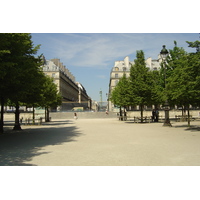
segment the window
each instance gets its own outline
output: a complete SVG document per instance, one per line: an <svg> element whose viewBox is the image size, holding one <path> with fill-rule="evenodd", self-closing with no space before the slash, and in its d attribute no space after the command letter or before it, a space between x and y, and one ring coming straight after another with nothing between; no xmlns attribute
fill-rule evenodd
<svg viewBox="0 0 200 200"><path fill-rule="evenodd" d="M118 78L118 74L115 74L115 78Z"/></svg>
<svg viewBox="0 0 200 200"><path fill-rule="evenodd" d="M52 77L54 78L55 77L55 73L52 73Z"/></svg>
<svg viewBox="0 0 200 200"><path fill-rule="evenodd" d="M115 67L115 71L119 71L119 68L117 67Z"/></svg>
<svg viewBox="0 0 200 200"><path fill-rule="evenodd" d="M123 71L126 71L126 67L123 67Z"/></svg>

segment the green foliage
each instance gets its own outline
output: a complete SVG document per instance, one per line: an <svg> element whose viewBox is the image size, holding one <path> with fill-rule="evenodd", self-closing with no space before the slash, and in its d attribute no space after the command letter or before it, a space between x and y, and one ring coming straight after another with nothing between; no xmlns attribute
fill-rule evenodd
<svg viewBox="0 0 200 200"><path fill-rule="evenodd" d="M117 85L114 89L111 94L111 101L116 105L120 106L125 107L129 105L130 105L130 83L128 79L126 78L126 74L123 74L123 75L122 79L121 77Z"/></svg>
<svg viewBox="0 0 200 200"><path fill-rule="evenodd" d="M145 53L141 50L142 51L137 51L135 62L135 64L131 67L130 74L131 97L130 105L138 105L140 106L141 116L141 122L143 122L143 113L144 105L156 105L156 106L162 102L163 98L163 89L160 83L160 73L151 71L146 66L144 54Z"/></svg>
<svg viewBox="0 0 200 200"><path fill-rule="evenodd" d="M131 105L139 105L143 106L144 105L148 105L152 103L151 98L152 76L153 76L149 71L149 70L146 66L144 55L143 51L137 51L136 59L135 60L135 64L131 67L130 74L131 93Z"/></svg>
<svg viewBox="0 0 200 200"><path fill-rule="evenodd" d="M173 72L173 71L176 67L180 65L180 59L188 53L182 48L181 47L177 47L177 43L178 42L174 41L175 46L174 47L172 50L169 50L169 54L166 59L167 60L163 60L161 64L160 75L160 83L163 88L167 87L166 86L166 79L170 77ZM167 99L167 96L164 97ZM165 92L164 92L165 94L167 93Z"/></svg>
<svg viewBox="0 0 200 200"><path fill-rule="evenodd" d="M149 104L151 105L155 105L156 107L164 102L166 98L165 97L165 91L163 86L162 83L161 79L161 75L160 71L151 71L149 72L150 76L150 80L151 84L150 82L151 89L150 87L151 93L151 98L149 100Z"/></svg>
<svg viewBox="0 0 200 200"><path fill-rule="evenodd" d="M39 70L39 60L33 56L37 53L39 46L34 47L31 39L31 35L26 33L8 33L6 34L0 34L0 88L1 106L3 107L4 104L8 99L16 105L15 121L15 125L14 129L20 129L19 118L19 102L24 102L25 95L28 91L32 89L32 85L34 84L35 76ZM3 116L1 113L1 130L2 128L2 124Z"/></svg>
<svg viewBox="0 0 200 200"><path fill-rule="evenodd" d="M37 58L34 56L39 48L38 44L35 48L31 40L31 35L26 33L12 33L8 34L0 34L0 71L0 95L7 98L12 102L22 102L31 105L38 105L43 104L44 98L45 96L45 101L48 102L48 105L55 105L55 102L61 103L60 102L56 85L54 84L52 80L44 75L40 67L42 63L41 56Z"/></svg>
<svg viewBox="0 0 200 200"><path fill-rule="evenodd" d="M49 106L60 104L60 97L57 92L57 88L55 84L46 77L43 73L41 67L42 61L41 57L35 57L35 55L40 46L41 45L34 46L31 39L31 34L25 33L10 33L5 34L1 33L0 36L0 93L1 107L7 100L18 107L20 102L27 105L36 106L43 105L44 97L47 102L49 102L45 104ZM19 113L16 112L16 118L15 120L18 125L14 127L19 129ZM0 128L2 128L3 123L2 121L3 115L1 114ZM47 94L45 87L50 87Z"/></svg>
<svg viewBox="0 0 200 200"><path fill-rule="evenodd" d="M196 40L198 41L193 42L185 41L189 44L188 47L196 48L196 51L199 52L200 52L200 41Z"/></svg>
<svg viewBox="0 0 200 200"><path fill-rule="evenodd" d="M135 63L131 68L130 73L130 77L126 79L125 73L123 76L120 80L119 82L112 92L111 97L111 101L116 105L121 106L119 107L133 106L140 105L141 113L141 117L142 115L144 105L158 105L163 102L163 88L160 83L160 73L157 71L149 71L149 68L146 67L146 65L143 51L137 51L137 59L135 59Z"/></svg>
<svg viewBox="0 0 200 200"><path fill-rule="evenodd" d="M4 40L3 45L1 45L0 49L4 51L4 52L0 57L1 62L0 67L1 71L0 76L1 88L0 86L1 95L14 101L17 99L18 101L23 96L22 94L28 90L29 90L34 81L34 75L38 72L39 66L39 60L33 56L37 51L38 47L33 47L30 34L12 33L8 34L0 34L1 40Z"/></svg>
<svg viewBox="0 0 200 200"><path fill-rule="evenodd" d="M59 105L61 105L62 99L61 95L58 92L56 84L53 83L53 78L48 77L50 76L45 76L45 81L43 85L42 95L42 99L40 105L40 106L45 107L55 107Z"/></svg>
<svg viewBox="0 0 200 200"><path fill-rule="evenodd" d="M170 75L167 79L167 91L168 97L170 101L177 105L181 105L183 107L188 109L188 116L189 116L189 106L192 105L197 105L200 101L200 81L199 83L200 77L200 54L197 50L197 53L191 53L189 54L182 49L175 46L175 47L171 52L172 55L176 55L171 57L171 60L168 60L168 64L173 69L170 74ZM190 43L191 47L195 47L193 43ZM188 125L190 125L190 121L189 117L188 118ZM175 51L178 49L180 51Z"/></svg>
<svg viewBox="0 0 200 200"><path fill-rule="evenodd" d="M171 57L168 61L168 66L172 69L168 78L167 76L167 90L168 98L175 104L176 104L189 107L189 104L195 104L199 99L200 89L199 85L200 86L198 81L200 76L200 65L199 61L200 61L199 53L193 54L188 54L183 48L179 48L175 46L173 50L170 51Z"/></svg>

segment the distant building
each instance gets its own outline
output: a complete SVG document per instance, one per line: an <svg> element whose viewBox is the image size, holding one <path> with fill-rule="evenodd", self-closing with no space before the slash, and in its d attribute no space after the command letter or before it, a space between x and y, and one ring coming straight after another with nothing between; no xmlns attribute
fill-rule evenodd
<svg viewBox="0 0 200 200"><path fill-rule="evenodd" d="M61 63L59 59L55 59L47 60L43 57L44 64L43 65L43 72L54 79L54 82L57 86L57 88L60 93L62 97L62 105L56 109L59 110L64 111L71 110L75 107L84 107L84 110L90 110L91 108L91 100L82 84L78 82L75 81L75 76Z"/></svg>
<svg viewBox="0 0 200 200"><path fill-rule="evenodd" d="M134 61L130 62L128 56L126 56L123 61L115 61L114 67L111 70L110 76L109 89L109 96L110 96L112 91L115 87L119 81L119 80L123 75L125 73L127 78L128 77L130 76L130 69L131 67L134 63ZM160 66L161 60L160 55L157 60L149 57L146 61L146 66L151 70L159 70L160 68ZM109 111L119 112L118 111L119 109L114 106L111 101L108 101L108 107Z"/></svg>
<svg viewBox="0 0 200 200"><path fill-rule="evenodd" d="M161 66L160 67L161 59L159 54L158 59L153 59L150 57L146 59L146 65L151 71L155 70L159 70Z"/></svg>

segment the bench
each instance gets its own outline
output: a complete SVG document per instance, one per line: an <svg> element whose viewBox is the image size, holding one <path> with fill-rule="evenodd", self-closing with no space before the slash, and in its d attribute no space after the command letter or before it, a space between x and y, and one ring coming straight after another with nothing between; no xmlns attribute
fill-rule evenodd
<svg viewBox="0 0 200 200"><path fill-rule="evenodd" d="M25 121L25 125L35 125L36 124L41 125L42 124L42 120L43 118L42 117L38 119L33 119L35 120L28 118L26 118Z"/></svg>
<svg viewBox="0 0 200 200"><path fill-rule="evenodd" d="M147 122L150 123L151 121L151 117L147 116L143 117L143 122ZM135 117L135 116L132 118L134 122L135 123L141 122L141 117ZM130 118L129 118L130 120L132 119Z"/></svg>
<svg viewBox="0 0 200 200"><path fill-rule="evenodd" d="M186 121L188 120L188 116L186 115L181 116L183 115L175 115L175 121L178 122L179 122L183 121L181 122ZM190 115L190 120L193 121L196 119L198 118L192 117L192 115Z"/></svg>

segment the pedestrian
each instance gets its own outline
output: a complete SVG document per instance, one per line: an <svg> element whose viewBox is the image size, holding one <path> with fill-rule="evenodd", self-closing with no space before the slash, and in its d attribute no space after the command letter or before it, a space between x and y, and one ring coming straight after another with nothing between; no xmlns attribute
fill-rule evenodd
<svg viewBox="0 0 200 200"><path fill-rule="evenodd" d="M154 108L152 111L152 122L155 122L155 119L156 113Z"/></svg>
<svg viewBox="0 0 200 200"><path fill-rule="evenodd" d="M155 121L158 122L159 114L158 108L157 110L156 108L155 115Z"/></svg>
<svg viewBox="0 0 200 200"><path fill-rule="evenodd" d="M127 111L125 107L124 109L124 121L128 120L127 119Z"/></svg>
<svg viewBox="0 0 200 200"><path fill-rule="evenodd" d="M23 117L21 117L20 119L20 123L21 125L23 121Z"/></svg>
<svg viewBox="0 0 200 200"><path fill-rule="evenodd" d="M106 108L106 115L108 115L108 110Z"/></svg>
<svg viewBox="0 0 200 200"><path fill-rule="evenodd" d="M77 114L78 113L74 113L74 119L78 120L76 119L78 119Z"/></svg>

